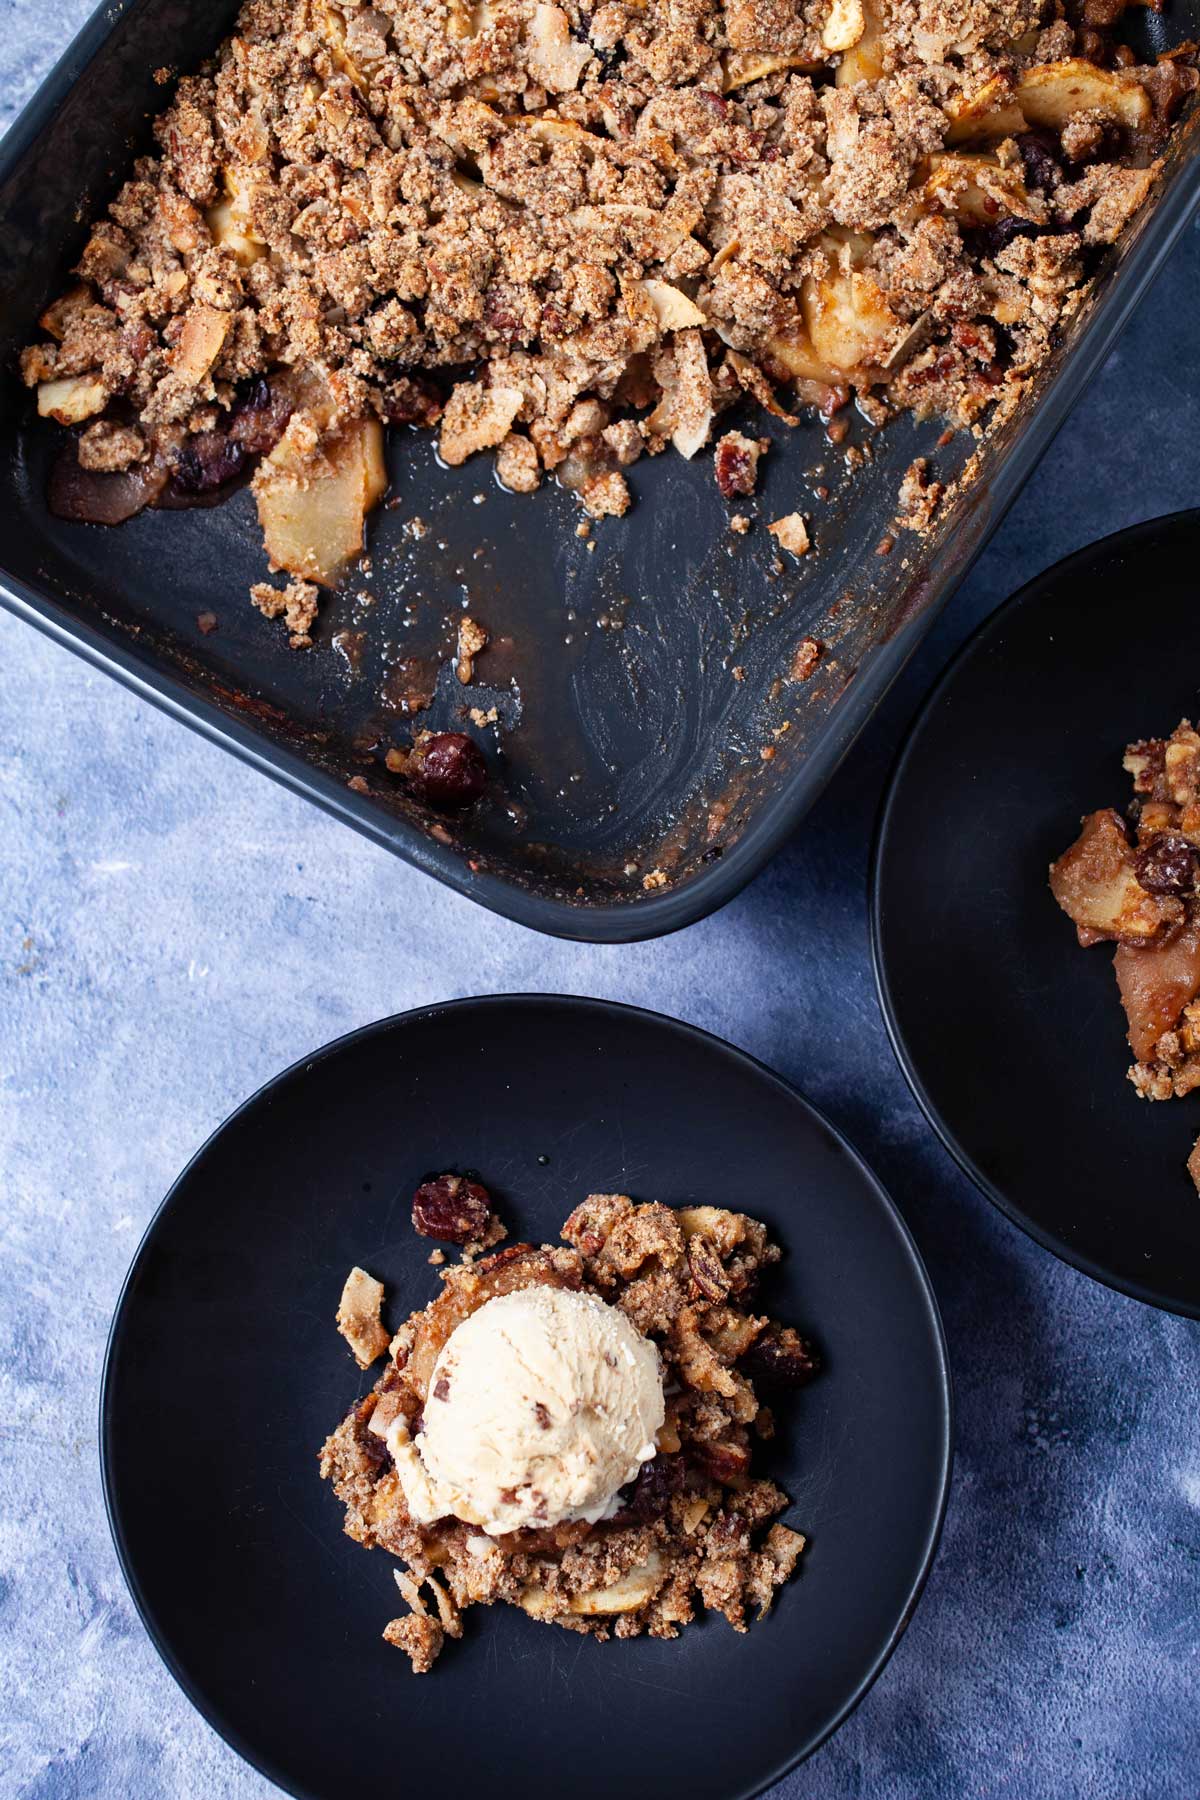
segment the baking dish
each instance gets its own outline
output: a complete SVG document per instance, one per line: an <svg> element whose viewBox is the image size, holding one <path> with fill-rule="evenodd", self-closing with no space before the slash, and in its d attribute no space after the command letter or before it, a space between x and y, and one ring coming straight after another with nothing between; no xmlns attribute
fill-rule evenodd
<svg viewBox="0 0 1200 1800"><path fill-rule="evenodd" d="M229 28L236 0L195 9L177 0L130 0L98 11L0 146L0 343L5 399L0 435L0 501L9 527L0 550L0 597L18 613L166 709L449 885L525 925L592 942L635 941L687 925L729 899L796 825L1014 497L1200 201L1196 112L1176 130L1160 187L1115 252L1017 412L979 448L967 433L942 446L939 425L899 418L867 442L864 420L835 451L814 417L792 432L775 425L758 504L763 520L798 508L811 517L816 553L784 565L764 529L734 538L706 456L645 461L633 472L635 510L579 539L573 498L553 487L523 498L497 488L486 458L445 470L428 438L396 432L389 447L392 499L371 521L368 565L324 605L317 648L297 653L249 607L245 592L266 570L249 492L211 511L146 513L114 530L53 520L42 502L52 438L13 372L15 354L81 249L86 218L112 194L165 97L153 71L195 67ZM436 686L420 724L457 729L464 705L499 722L482 728L495 772L490 800L459 821L425 812L382 767L386 745L407 741L406 693ZM929 455L939 479L952 479L976 450L975 470L926 538L889 534L901 475L916 454ZM461 689L446 656L464 604L492 635L476 684ZM1146 11L1135 26L1145 55L1184 39L1199 24L1200 0L1176 0L1167 19ZM825 647L813 676L792 680L796 646L810 636ZM844 452L857 444L869 460L850 471Z"/></svg>

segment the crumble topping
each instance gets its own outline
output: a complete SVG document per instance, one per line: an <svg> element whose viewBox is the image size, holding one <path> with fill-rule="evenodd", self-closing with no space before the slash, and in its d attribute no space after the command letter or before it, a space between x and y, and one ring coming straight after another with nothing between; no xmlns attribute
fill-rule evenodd
<svg viewBox="0 0 1200 1800"><path fill-rule="evenodd" d="M441 1292L396 1332L384 1374L324 1443L319 1468L346 1508L345 1531L367 1548L382 1547L401 1562L395 1578L410 1611L385 1627L384 1638L406 1652L416 1673L427 1672L468 1605L514 1604L536 1619L602 1638L648 1635L673 1639L701 1606L721 1612L738 1632L768 1611L778 1588L791 1577L804 1546L804 1535L779 1520L789 1500L772 1481L752 1474L753 1442L773 1435L775 1418L758 1394L802 1386L818 1368L814 1351L795 1329L775 1322L754 1307L758 1279L780 1256L761 1223L741 1213L706 1206L676 1209L619 1195L591 1195L566 1219L561 1247L518 1244L483 1259L440 1269ZM460 1325L496 1298L542 1288L591 1295L617 1308L659 1351L667 1409L654 1454L620 1492L618 1510L595 1522L580 1518L492 1535L452 1515L421 1524L412 1517L391 1448L419 1430L441 1353Z"/></svg>
<svg viewBox="0 0 1200 1800"><path fill-rule="evenodd" d="M1200 1083L1200 735L1185 718L1167 738L1135 741L1126 748L1122 766L1133 779L1134 798L1127 819L1111 807L1086 816L1079 839L1050 867L1050 885L1056 899L1075 924L1080 945L1115 942L1114 966L1135 1060L1127 1073L1139 1098L1157 1101L1186 1096ZM1188 1161L1189 1172L1200 1190L1200 1141Z"/></svg>
<svg viewBox="0 0 1200 1800"><path fill-rule="evenodd" d="M503 484L524 494L553 470L592 519L623 514L632 498L624 472L641 454L698 453L724 409L745 394L789 424L809 405L828 419L854 395L879 418L900 406L970 426L1041 364L1096 262L1152 188L1169 122L1196 84L1187 48L1141 68L1108 36L1124 0L873 0L607 0L591 10L572 1L246 0L232 34L200 72L182 78L154 130L157 142L92 229L72 288L47 308L21 367L44 416L84 428L52 485L51 504L69 516L115 523L147 505L205 503L251 473L271 564L306 583L329 586L362 550L364 521L385 490L381 426L434 426L447 464L491 449ZM717 448L722 492L751 492L754 440L730 433ZM936 485L923 482L903 521L921 529L936 503ZM295 647L312 638L282 610Z"/></svg>

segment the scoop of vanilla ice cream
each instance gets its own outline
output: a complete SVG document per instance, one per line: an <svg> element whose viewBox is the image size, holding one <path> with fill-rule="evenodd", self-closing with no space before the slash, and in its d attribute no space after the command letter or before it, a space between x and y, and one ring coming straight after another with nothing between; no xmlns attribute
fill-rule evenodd
<svg viewBox="0 0 1200 1800"><path fill-rule="evenodd" d="M616 1493L656 1451L656 1436L666 1416L658 1351L620 1311L592 1295L547 1287L533 1287L493 1298L458 1326L444 1345L432 1371L420 1434L412 1439L402 1418L393 1423L387 1439L413 1520L425 1524L451 1514L493 1535L581 1518L593 1522L617 1510Z"/></svg>

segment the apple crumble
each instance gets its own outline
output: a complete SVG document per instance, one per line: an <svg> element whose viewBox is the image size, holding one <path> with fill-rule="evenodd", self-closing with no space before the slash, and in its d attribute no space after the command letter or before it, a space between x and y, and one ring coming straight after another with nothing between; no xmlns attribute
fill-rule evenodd
<svg viewBox="0 0 1200 1800"><path fill-rule="evenodd" d="M354 1540L397 1557L396 1582L409 1610L382 1633L422 1673L430 1668L447 1637L460 1637L465 1607L508 1602L540 1621L597 1637L676 1636L701 1606L719 1612L741 1633L750 1614L762 1619L798 1562L806 1539L779 1519L789 1499L772 1481L752 1472L753 1442L773 1436L774 1417L757 1392L801 1387L818 1367L809 1342L753 1308L759 1276L780 1257L762 1224L743 1214L708 1206L674 1209L617 1195L591 1195L566 1219L560 1246L519 1244L473 1259L498 1233L486 1190L473 1180L442 1176L422 1185L413 1208L418 1231L467 1248L469 1259L439 1271L443 1290L391 1338L384 1373L323 1445L319 1468L346 1508L345 1529ZM338 1320L358 1359L386 1336L378 1317L383 1290L355 1269ZM361 1315L369 1295L374 1319Z"/></svg>
<svg viewBox="0 0 1200 1800"><path fill-rule="evenodd" d="M624 513L631 500L625 471L644 453L701 451L724 409L745 398L793 425L802 406L830 417L854 397L876 425L899 407L968 427L1022 388L1081 295L1097 258L1149 194L1171 120L1196 83L1190 46L1143 66L1112 36L1125 0L476 0L246 0L232 34L200 73L183 78L154 129L157 143L92 230L70 288L41 315L45 336L21 357L41 414L75 430L50 479L50 507L68 517L114 524L147 507L202 505L251 480L270 564L300 585L254 588L255 605L284 620L296 648L310 644L314 585L331 585L362 549L365 518L385 493L384 426L436 426L447 465L492 449L501 481L526 494L551 470L594 518ZM752 491L758 441L738 435L717 446L715 477L726 498Z"/></svg>
<svg viewBox="0 0 1200 1800"><path fill-rule="evenodd" d="M1050 867L1050 885L1056 900L1076 925L1080 945L1115 942L1114 966L1134 1061L1127 1074L1139 1097L1154 1101L1184 1096L1200 1085L1200 760L1200 736L1185 718L1168 737L1130 743L1122 764L1133 780L1134 797L1128 820L1111 807L1086 816L1079 839ZM1200 1190L1200 1141L1188 1161L1189 1172Z"/></svg>

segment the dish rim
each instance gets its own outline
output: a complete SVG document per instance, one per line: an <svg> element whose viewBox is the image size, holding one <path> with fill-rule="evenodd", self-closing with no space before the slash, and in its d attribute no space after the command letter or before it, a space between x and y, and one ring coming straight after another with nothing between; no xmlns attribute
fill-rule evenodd
<svg viewBox="0 0 1200 1800"><path fill-rule="evenodd" d="M848 689L834 704L809 753L760 804L726 853L671 888L582 905L483 869L471 870L468 852L439 844L418 826L371 803L300 755L225 713L207 696L191 690L171 667L104 635L81 614L0 566L0 604L176 720L450 888L519 925L575 941L606 944L646 941L682 929L726 905L754 878L799 825L911 655L947 604L1111 348L1196 211L1200 209L1200 122L1193 126L1188 160L1153 203L1105 293L1054 371L1011 448L998 460L987 489L976 486L977 504L942 547L937 572L914 570L898 628L865 656ZM89 64L141 0L102 0L9 127L0 145L0 187L7 183Z"/></svg>
<svg viewBox="0 0 1200 1800"><path fill-rule="evenodd" d="M760 1781L729 1795L729 1800L754 1800L800 1765L837 1732L869 1692L892 1657L917 1608L935 1562L949 1501L954 1455L954 1395L945 1330L933 1285L911 1230L895 1202L863 1157L832 1122L791 1083L750 1053L703 1028L649 1008L585 996L524 992L473 996L412 1008L351 1030L295 1060L233 1109L190 1157L150 1217L120 1288L105 1344L99 1397L98 1446L104 1509L122 1575L142 1625L163 1664L198 1714L245 1762L295 1800L328 1800L317 1789L295 1786L248 1746L242 1733L222 1719L220 1706L213 1705L184 1671L136 1575L114 1492L113 1367L127 1323L126 1311L135 1284L169 1206L220 1135L245 1113L268 1100L286 1083L305 1075L349 1046L399 1028L417 1026L424 1018L466 1011L545 1005L568 1016L584 1008L600 1023L613 1015L634 1015L655 1029L665 1028L743 1064L755 1077L765 1078L832 1138L869 1186L891 1224L913 1276L933 1338L937 1361L940 1444L937 1471L937 1500L927 1525L918 1566L899 1614L847 1702L831 1722L800 1745L796 1752Z"/></svg>
<svg viewBox="0 0 1200 1800"><path fill-rule="evenodd" d="M1009 616L1034 597L1034 592L1053 579L1070 578L1099 554L1120 543L1134 541L1185 519L1200 522L1199 508L1185 508L1122 528L1075 550L1037 574L980 621L933 682L907 726L888 775L874 825L870 853L867 896L872 969L876 993L890 1046L905 1080L927 1123L958 1167L999 1211L1040 1247L1104 1287L1173 1316L1200 1319L1200 1301L1190 1303L1164 1298L1151 1286L1113 1274L1033 1220L982 1171L935 1106L918 1073L896 1018L886 972L880 921L883 852L895 798L917 738L960 669L994 629L1002 630Z"/></svg>

